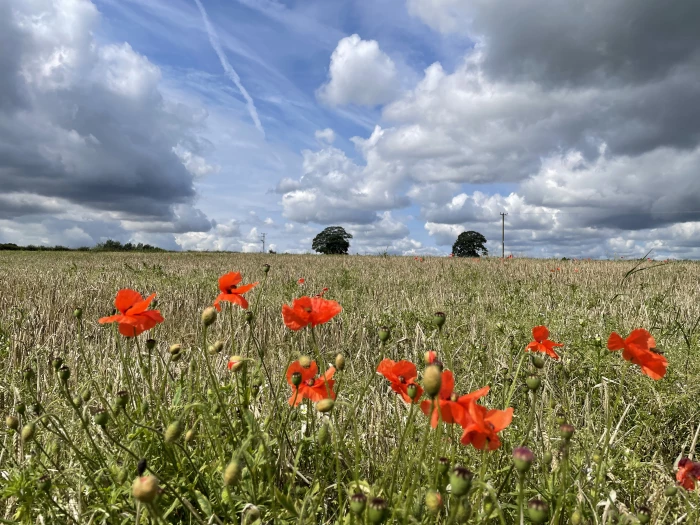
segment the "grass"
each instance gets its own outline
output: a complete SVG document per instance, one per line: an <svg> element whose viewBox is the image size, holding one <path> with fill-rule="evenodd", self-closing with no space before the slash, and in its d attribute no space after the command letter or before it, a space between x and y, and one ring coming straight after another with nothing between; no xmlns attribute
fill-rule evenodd
<svg viewBox="0 0 700 525"><path fill-rule="evenodd" d="M644 523L647 506L653 523L699 523L698 494L680 488L674 493L674 461L694 453L700 421L698 336L700 264L675 262L666 264L627 262L426 259L423 263L412 258L219 254L121 254L0 252L0 413L19 418L19 428L0 435L0 519L14 523L134 523L375 523L499 523L538 522L537 498L547 505L543 523ZM489 384L491 390L482 402L490 408L514 407L513 422L500 433L502 447L489 453L459 444L461 429L442 424L433 431L420 411L402 402L375 371L382 357L414 361L422 374L425 351L433 349L456 378L455 392L467 393ZM290 409L286 367L302 355L316 357L323 372L341 353L346 367L336 373L338 397L332 411L321 415L307 402ZM137 339L118 336L115 325L98 325L98 318L112 314L114 297L121 287L157 294L157 306L166 321ZM604 346L611 331L625 335L638 326L650 330L670 364L665 378L655 382ZM342 314L315 329L318 353L309 329L292 332L282 323L281 306L302 295L315 295L323 289L344 308ZM244 282L261 281L247 296L256 315L249 324L242 309L227 304L206 332L199 316L218 294L217 277L231 270L243 272ZM534 326L545 324L553 340L564 342L559 363L547 358L541 371L524 352ZM134 498L132 483L139 473L157 476L160 491L154 502ZM521 477L513 468L512 449L527 445L535 455L531 469ZM459 464L475 473L468 494L456 496L452 469ZM225 365L233 353L247 358L241 371L231 373ZM432 318L438 310L447 314L444 329L437 331ZM391 339L383 346L377 335L379 326L389 326ZM524 380L536 373L542 387L530 392ZM559 436L562 422L576 429L570 441ZM34 437L23 441L19 434L25 425L35 425ZM220 339L224 351L212 355L206 349ZM66 368L55 372L51 361L60 356ZM168 350L176 343L183 348L175 361ZM148 337L158 341L151 351L145 346ZM267 278L261 269L265 262L272 266Z"/></svg>

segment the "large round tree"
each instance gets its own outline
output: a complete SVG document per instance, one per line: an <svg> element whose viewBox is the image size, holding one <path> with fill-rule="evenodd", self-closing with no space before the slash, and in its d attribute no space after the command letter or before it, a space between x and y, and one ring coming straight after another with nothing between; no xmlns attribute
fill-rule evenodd
<svg viewBox="0 0 700 525"><path fill-rule="evenodd" d="M488 256L488 251L485 245L487 241L483 235L474 231L467 231L460 234L454 244L452 249L455 257L480 257L481 255Z"/></svg>
<svg viewBox="0 0 700 525"><path fill-rule="evenodd" d="M333 226L326 228L313 239L312 245L312 249L319 253L328 254L347 254L350 246L349 240L353 237L340 226Z"/></svg>

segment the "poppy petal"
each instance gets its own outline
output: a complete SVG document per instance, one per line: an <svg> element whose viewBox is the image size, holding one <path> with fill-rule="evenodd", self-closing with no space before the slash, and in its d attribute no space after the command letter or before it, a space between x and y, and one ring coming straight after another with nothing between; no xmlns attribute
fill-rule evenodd
<svg viewBox="0 0 700 525"><path fill-rule="evenodd" d="M446 370L442 372L442 377L441 386L439 394L439 398L444 399L448 399L452 394L454 390L454 378L453 374L450 370Z"/></svg>
<svg viewBox="0 0 700 525"><path fill-rule="evenodd" d="M115 306L120 312L125 313L133 306L138 302L144 300L140 293L130 289L122 289L117 293L114 304Z"/></svg>
<svg viewBox="0 0 700 525"><path fill-rule="evenodd" d="M240 272L229 272L219 278L218 282L220 291L225 293L229 291L231 287L236 285L242 281L242 277Z"/></svg>
<svg viewBox="0 0 700 525"><path fill-rule="evenodd" d="M607 344L607 348L611 351L616 351L625 348L625 342L621 336L617 332L612 332L609 337Z"/></svg>
<svg viewBox="0 0 700 525"><path fill-rule="evenodd" d="M533 340L540 342L546 339L548 339L549 335L549 330L544 326L537 326L532 329Z"/></svg>
<svg viewBox="0 0 700 525"><path fill-rule="evenodd" d="M237 295L246 293L256 287L259 283L260 282L256 282L237 287L236 289L232 290L232 293L237 294Z"/></svg>
<svg viewBox="0 0 700 525"><path fill-rule="evenodd" d="M149 305L155 297L157 293L153 293L147 298L141 301L136 302L135 304L128 309L127 314L130 315L136 315L141 313L147 310Z"/></svg>
<svg viewBox="0 0 700 525"><path fill-rule="evenodd" d="M300 311L296 309L285 304L282 308L282 313L284 324L290 329L296 331L301 329L308 325L309 323L308 315L300 315Z"/></svg>

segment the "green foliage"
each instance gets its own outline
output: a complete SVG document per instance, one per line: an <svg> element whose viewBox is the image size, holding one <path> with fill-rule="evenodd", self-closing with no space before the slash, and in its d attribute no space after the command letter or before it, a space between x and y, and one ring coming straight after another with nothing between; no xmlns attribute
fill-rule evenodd
<svg viewBox="0 0 700 525"><path fill-rule="evenodd" d="M345 231L345 229L339 226L334 226L326 228L315 237L312 242L312 249L318 253L327 254L347 254L350 246L349 240L352 239L352 235Z"/></svg>
<svg viewBox="0 0 700 525"><path fill-rule="evenodd" d="M455 257L479 257L488 255L488 251L485 245L487 241L483 235L474 231L461 232L451 249Z"/></svg>

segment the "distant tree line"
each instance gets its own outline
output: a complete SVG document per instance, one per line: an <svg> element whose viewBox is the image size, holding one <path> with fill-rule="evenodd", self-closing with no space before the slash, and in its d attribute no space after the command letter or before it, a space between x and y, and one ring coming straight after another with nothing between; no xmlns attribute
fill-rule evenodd
<svg viewBox="0 0 700 525"><path fill-rule="evenodd" d="M55 246L39 246L35 245L21 246L14 243L0 243L0 251L10 251L14 250L33 251L72 251L113 252L163 252L168 251L163 249L149 244L139 243L135 244L130 242L122 244L121 242L109 239L92 247L87 247L71 248L59 245Z"/></svg>

